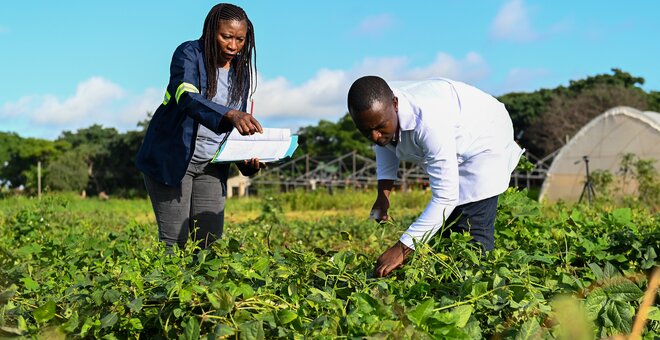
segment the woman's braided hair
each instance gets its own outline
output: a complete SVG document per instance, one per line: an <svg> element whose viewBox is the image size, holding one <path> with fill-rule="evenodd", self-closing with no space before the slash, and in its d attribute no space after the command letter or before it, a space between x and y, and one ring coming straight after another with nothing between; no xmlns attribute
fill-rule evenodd
<svg viewBox="0 0 660 340"><path fill-rule="evenodd" d="M209 12L205 20L201 40L203 44L204 52L204 61L207 77L207 85L206 98L211 99L216 95L217 89L217 79L219 64L219 56L221 52L217 42L217 37L219 25L221 20L226 20L245 21L247 25L247 31L245 43L242 49L232 61L233 72L230 72L228 101L228 105L232 106L240 103L243 96L250 90L250 96L256 88L256 51L253 26L247 15L242 8L232 4L222 3L214 6ZM254 83L254 87L250 86Z"/></svg>

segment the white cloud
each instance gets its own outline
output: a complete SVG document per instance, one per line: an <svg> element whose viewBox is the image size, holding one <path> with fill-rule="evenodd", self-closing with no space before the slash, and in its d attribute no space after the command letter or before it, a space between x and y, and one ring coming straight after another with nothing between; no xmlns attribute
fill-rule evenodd
<svg viewBox="0 0 660 340"><path fill-rule="evenodd" d="M96 124L123 130L134 129L137 122L145 118L147 111L153 111L162 99L162 94L154 89L146 89L142 94L131 94L118 85L102 77L93 77L80 83L72 96L63 99L52 94L34 95L27 95L12 103L6 103L0 109L0 118L27 120L32 127L51 131L74 130Z"/></svg>
<svg viewBox="0 0 660 340"><path fill-rule="evenodd" d="M341 107L344 100L343 95L348 89L348 74L343 71L334 71L322 69L312 79L299 86L294 85L284 78L280 77L270 80L260 81L257 92L254 97L255 105L255 115L260 116L301 117L314 117L318 118L331 116L335 116L342 111Z"/></svg>
<svg viewBox="0 0 660 340"><path fill-rule="evenodd" d="M461 58L456 58L441 51L431 63L421 66L411 66L411 61L405 57L366 58L349 70L322 69L306 82L297 85L282 77L266 79L261 75L254 99L254 115L266 126L286 126L295 129L306 124L314 124L320 119L334 121L346 113L346 94L352 82L359 77L366 75L378 75L387 80L413 80L434 77L446 77L475 84L484 80L489 73L487 64L479 54L472 52ZM30 126L36 131L51 131L45 138L56 138L62 130L74 131L95 124L116 128L121 131L136 129L136 123L146 118L146 112L155 110L162 100L163 90L149 88L140 93L133 93L104 78L94 77L80 83L74 94L67 98L61 98L51 94L27 95L15 101L0 106L0 119L25 122L22 126ZM16 131L23 136L25 131Z"/></svg>
<svg viewBox="0 0 660 340"><path fill-rule="evenodd" d="M500 40L507 40L521 42L532 41L538 39L538 34L534 32L530 23L529 12L524 3L523 0L511 0L505 4L499 11L491 27L491 31L490 33L493 38Z"/></svg>
<svg viewBox="0 0 660 340"><path fill-rule="evenodd" d="M147 88L140 94L133 96L122 105L116 118L115 122L123 129L131 130L136 128L136 123L147 118L147 113L149 112L153 113L163 101L164 89Z"/></svg>
<svg viewBox="0 0 660 340"><path fill-rule="evenodd" d="M112 102L125 96L124 91L117 85L101 77L93 77L81 83L77 86L76 92L72 97L62 100L52 95L46 95L41 98L41 102L34 110L31 115L36 123L53 124L65 124L103 113Z"/></svg>
<svg viewBox="0 0 660 340"><path fill-rule="evenodd" d="M361 34L370 35L377 34L381 34L388 29L395 25L395 21L394 17L390 14L380 14L382 15L368 17L362 20L359 24L354 33Z"/></svg>
<svg viewBox="0 0 660 340"><path fill-rule="evenodd" d="M350 70L320 70L311 80L299 85L292 84L283 77L272 79L265 79L261 77L255 97L255 116L272 121L295 118L307 122L313 119L335 120L346 112L346 94L351 84L356 78L366 75L378 75L387 80L410 80L427 79L433 77L446 77L473 83L483 80L488 75L488 68L485 61L479 54L471 52L461 59L457 59L445 53L438 53L436 58L431 64L421 67L410 67L408 58L401 57L379 58L367 58Z"/></svg>
<svg viewBox="0 0 660 340"><path fill-rule="evenodd" d="M474 52L468 53L463 60L457 60L448 54L440 52L433 63L425 67L417 68L411 70L406 74L406 79L423 79L440 76L463 81L473 83L485 78L489 71L485 62L481 56Z"/></svg>

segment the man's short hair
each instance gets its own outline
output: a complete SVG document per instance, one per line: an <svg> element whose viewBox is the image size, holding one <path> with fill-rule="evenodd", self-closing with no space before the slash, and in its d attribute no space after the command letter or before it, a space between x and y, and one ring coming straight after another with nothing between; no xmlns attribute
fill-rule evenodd
<svg viewBox="0 0 660 340"><path fill-rule="evenodd" d="M349 112L352 116L363 112L371 108L374 103L379 102L385 102L393 98L393 92L387 84L384 79L377 76L364 76L354 81L348 92L348 106Z"/></svg>

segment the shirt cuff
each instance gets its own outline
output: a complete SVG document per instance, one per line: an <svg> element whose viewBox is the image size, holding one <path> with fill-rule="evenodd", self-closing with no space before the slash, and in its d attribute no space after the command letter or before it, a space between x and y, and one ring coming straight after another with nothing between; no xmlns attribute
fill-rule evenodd
<svg viewBox="0 0 660 340"><path fill-rule="evenodd" d="M405 233L400 237L399 241L409 248L415 251L414 240L409 234Z"/></svg>

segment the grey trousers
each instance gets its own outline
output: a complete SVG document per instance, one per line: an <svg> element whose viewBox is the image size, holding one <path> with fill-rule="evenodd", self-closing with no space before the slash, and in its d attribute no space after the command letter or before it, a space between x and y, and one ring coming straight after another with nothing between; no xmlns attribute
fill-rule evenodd
<svg viewBox="0 0 660 340"><path fill-rule="evenodd" d="M159 239L169 246L176 244L183 249L190 236L201 248L205 248L222 235L224 224L224 214L226 194L226 186L229 164L214 164L208 163L190 163L184 177L178 186L167 186L144 175L146 188L152 203L158 226Z"/></svg>

